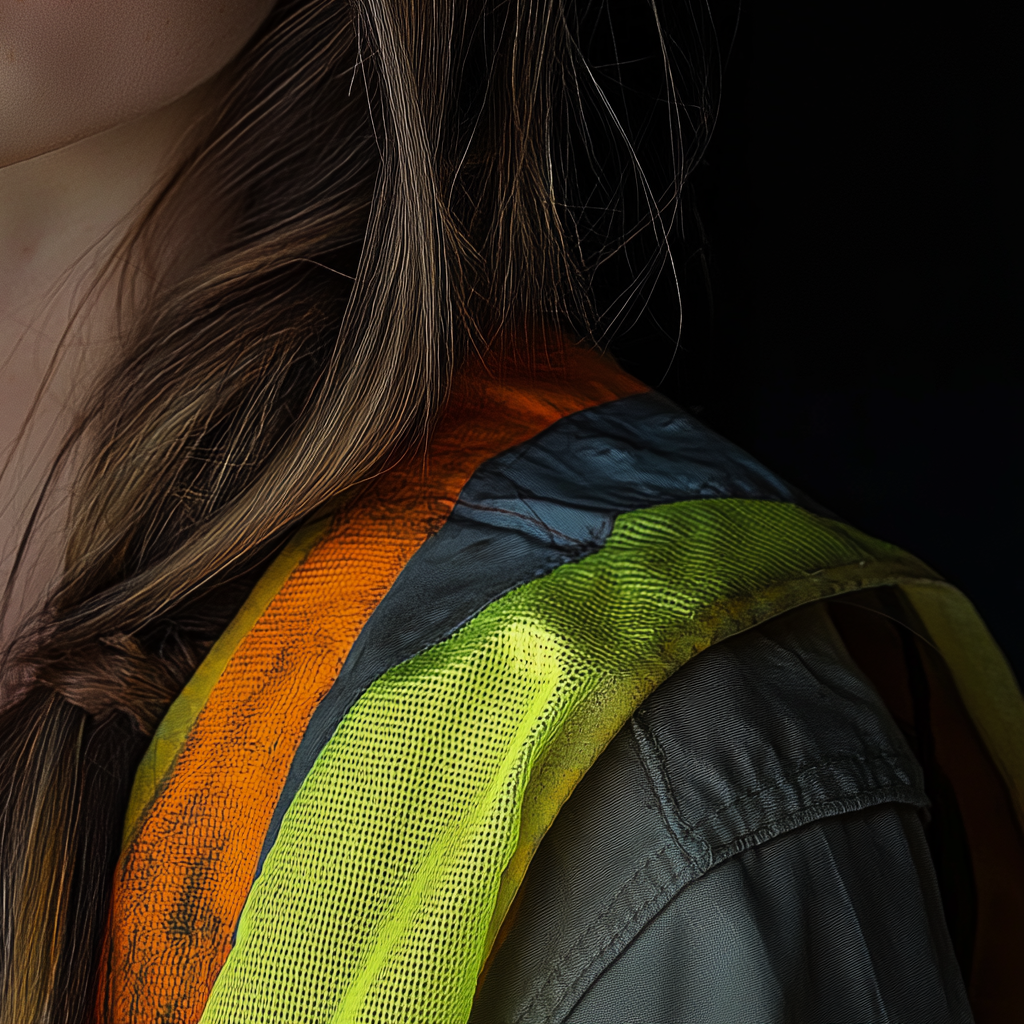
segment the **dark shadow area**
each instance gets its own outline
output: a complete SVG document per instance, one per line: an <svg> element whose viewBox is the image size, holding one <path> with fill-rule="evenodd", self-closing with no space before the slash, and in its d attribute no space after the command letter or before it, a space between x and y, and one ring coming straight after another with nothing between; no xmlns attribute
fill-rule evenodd
<svg viewBox="0 0 1024 1024"><path fill-rule="evenodd" d="M624 364L857 527L909 549L939 570L972 598L1023 677L1021 548L1015 531L1024 511L1020 455L1024 394L1016 351L1024 334L1021 305L1020 68L1021 8L993 3L952 14L888 5L884 9L788 2L745 8L732 41L737 7L718 1L711 7L724 67L720 112L710 144L690 178L683 226L673 241L683 292L682 344L676 352L677 308L672 282L665 275L646 314L616 334L613 349Z"/></svg>

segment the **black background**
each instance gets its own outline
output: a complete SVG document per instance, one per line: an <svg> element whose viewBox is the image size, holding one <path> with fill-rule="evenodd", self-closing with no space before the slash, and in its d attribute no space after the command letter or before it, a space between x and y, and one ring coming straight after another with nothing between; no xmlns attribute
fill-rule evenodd
<svg viewBox="0 0 1024 1024"><path fill-rule="evenodd" d="M891 4L881 9L847 3L780 3L745 6L711 3L723 71L716 125L700 164L691 169L681 230L672 238L683 294L681 345L675 289L665 274L645 314L615 335L613 350L625 365L854 525L913 551L969 594L1023 678L1020 440L1024 406L1018 356L1022 331L1021 176L1020 4L943 7ZM617 46L629 56L630 16L637 4L620 6ZM683 54L695 52L684 25L678 36ZM640 33L635 46L651 49Z"/></svg>

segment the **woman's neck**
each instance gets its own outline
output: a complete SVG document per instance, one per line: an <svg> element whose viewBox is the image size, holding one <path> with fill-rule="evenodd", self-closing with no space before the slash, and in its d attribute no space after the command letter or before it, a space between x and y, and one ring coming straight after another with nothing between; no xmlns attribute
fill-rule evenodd
<svg viewBox="0 0 1024 1024"><path fill-rule="evenodd" d="M176 149L202 110L207 90L201 88L159 111L46 154L0 168L0 589L7 583L34 503L76 410L117 345L117 273L96 278L145 201L173 165ZM6 623L0 623L0 638L6 639L19 618L38 603L61 565L63 496L59 485L46 502L54 513L41 526L23 561ZM171 237L171 247L188 239Z"/></svg>
<svg viewBox="0 0 1024 1024"><path fill-rule="evenodd" d="M56 296L79 292L92 280L97 264L122 235L140 205L168 169L177 145L200 112L208 90L201 87L158 111L48 153L0 168L0 353L6 360L26 332L45 330L38 321L45 305L58 307L46 318L46 334L60 338L69 321Z"/></svg>

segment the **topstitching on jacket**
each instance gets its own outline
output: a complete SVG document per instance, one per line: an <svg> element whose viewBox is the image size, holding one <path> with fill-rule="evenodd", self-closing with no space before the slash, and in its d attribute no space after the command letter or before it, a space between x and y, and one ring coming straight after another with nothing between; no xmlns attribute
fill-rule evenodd
<svg viewBox="0 0 1024 1024"><path fill-rule="evenodd" d="M894 1021L964 1022L972 1019L945 928L918 817L926 803L919 768L878 697L848 659L822 607L812 605L704 652L654 694L598 761L567 803L532 864L512 929L489 969L474 1009L473 1022L612 1024L669 1022ZM879 951L893 945L884 964L868 963L868 935ZM873 878L868 865L881 858L888 880Z"/></svg>

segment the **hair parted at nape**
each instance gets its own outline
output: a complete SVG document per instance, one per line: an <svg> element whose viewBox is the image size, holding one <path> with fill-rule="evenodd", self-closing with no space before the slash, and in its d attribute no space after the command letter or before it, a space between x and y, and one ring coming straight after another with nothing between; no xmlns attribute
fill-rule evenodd
<svg viewBox="0 0 1024 1024"><path fill-rule="evenodd" d="M629 143L581 50L562 0L431 0L283 0L230 68L190 150L110 264L139 266L174 212L201 194L228 217L224 241L193 270L135 303L122 354L92 398L61 456L78 455L64 576L40 616L23 627L4 664L31 680L24 696L0 714L1 1024L91 1020L94 980L128 788L148 736L213 639L203 599L312 512L423 441L460 361L501 339L513 346L547 324L575 327L588 322L588 254L600 254L566 204L593 124ZM655 196L634 162L641 214L608 244L674 215L677 188ZM669 74L665 106L669 123L679 115ZM615 182L604 200L614 218Z"/></svg>

